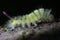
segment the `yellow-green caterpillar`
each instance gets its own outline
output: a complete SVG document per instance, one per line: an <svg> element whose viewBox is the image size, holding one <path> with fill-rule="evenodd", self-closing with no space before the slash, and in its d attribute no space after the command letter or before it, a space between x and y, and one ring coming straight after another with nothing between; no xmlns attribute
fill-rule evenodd
<svg viewBox="0 0 60 40"><path fill-rule="evenodd" d="M41 8L39 9L37 9L32 12L29 14L27 14L23 16L18 16L13 18L7 22L6 26L12 30L13 29L14 29L19 26L25 27L25 25L28 25L26 26L31 27L31 23L36 26L37 26L36 22L46 22L51 21L55 18L54 17L51 13L50 15L51 9L47 9Z"/></svg>

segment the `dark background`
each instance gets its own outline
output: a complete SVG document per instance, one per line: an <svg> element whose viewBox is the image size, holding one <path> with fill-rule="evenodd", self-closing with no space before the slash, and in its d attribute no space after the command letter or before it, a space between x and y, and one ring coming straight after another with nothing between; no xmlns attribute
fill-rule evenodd
<svg viewBox="0 0 60 40"><path fill-rule="evenodd" d="M0 0L0 25L4 24L4 21L5 23L8 19L2 12L4 11L8 14L13 17L14 16L20 15L24 15L29 13L34 10L42 7L45 8L49 8L47 9L51 8L52 10L52 12L51 12L55 17L56 19L60 18L59 12L60 14L59 10L60 6L59 8L59 4L58 0L57 1L53 0Z"/></svg>

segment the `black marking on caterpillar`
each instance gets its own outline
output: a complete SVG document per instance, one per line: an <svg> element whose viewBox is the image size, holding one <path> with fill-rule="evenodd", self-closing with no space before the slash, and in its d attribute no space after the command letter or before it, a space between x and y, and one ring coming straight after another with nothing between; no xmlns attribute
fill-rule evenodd
<svg viewBox="0 0 60 40"><path fill-rule="evenodd" d="M26 27L27 24L27 27L31 27L31 23L36 26L37 26L36 22L48 22L53 20L54 18L54 17L51 13L50 15L51 9L49 9L39 8L41 9L37 9L32 12L29 14L27 14L23 16L18 16L11 19L11 17L8 17L12 20L8 20L7 25L6 23L7 28L10 28L10 30L15 29L15 28L20 26L25 27Z"/></svg>

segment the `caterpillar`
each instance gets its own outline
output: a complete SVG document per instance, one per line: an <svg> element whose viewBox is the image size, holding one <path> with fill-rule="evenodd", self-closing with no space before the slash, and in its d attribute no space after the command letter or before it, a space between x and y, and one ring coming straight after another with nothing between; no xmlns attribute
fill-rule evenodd
<svg viewBox="0 0 60 40"><path fill-rule="evenodd" d="M12 18L10 17L11 20L8 20L7 24L6 22L6 27L10 29L11 30L17 28L15 27L20 27L20 26L24 28L25 26L26 28L26 24L28 28L30 28L32 23L34 26L37 26L37 23L42 22L46 22L53 21L54 17L51 13L50 15L51 9L47 9L41 8L35 10L34 11L29 14L28 14L21 16L14 17Z"/></svg>

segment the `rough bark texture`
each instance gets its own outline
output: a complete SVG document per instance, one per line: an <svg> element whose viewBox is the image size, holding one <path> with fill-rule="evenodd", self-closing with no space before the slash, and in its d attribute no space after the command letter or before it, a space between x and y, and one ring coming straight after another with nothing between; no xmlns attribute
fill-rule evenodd
<svg viewBox="0 0 60 40"><path fill-rule="evenodd" d="M59 40L60 36L59 37L57 36L60 31L60 22L55 22L51 23L43 23L39 25L41 28L38 32L38 29L35 33L33 32L29 34L25 35L24 34L24 33L21 34L22 31L9 32L8 31L4 32L1 32L0 36L0 40ZM30 32L31 32L31 31L30 30Z"/></svg>

